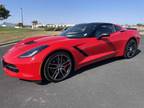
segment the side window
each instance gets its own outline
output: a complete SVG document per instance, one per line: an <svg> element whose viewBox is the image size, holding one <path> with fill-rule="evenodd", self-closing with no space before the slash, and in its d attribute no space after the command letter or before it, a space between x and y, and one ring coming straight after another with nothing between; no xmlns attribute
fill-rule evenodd
<svg viewBox="0 0 144 108"><path fill-rule="evenodd" d="M100 26L96 29L95 36L99 38L102 34L107 33L105 34L110 34L114 32L113 27L113 25L109 24L104 24Z"/></svg>
<svg viewBox="0 0 144 108"><path fill-rule="evenodd" d="M115 28L116 32L120 31L121 29L121 27L115 25Z"/></svg>

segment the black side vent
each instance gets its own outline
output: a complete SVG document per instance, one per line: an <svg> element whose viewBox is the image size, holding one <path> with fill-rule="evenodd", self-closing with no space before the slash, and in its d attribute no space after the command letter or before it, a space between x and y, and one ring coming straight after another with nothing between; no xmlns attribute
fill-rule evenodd
<svg viewBox="0 0 144 108"><path fill-rule="evenodd" d="M72 46L83 55L86 56L88 56L88 54L76 46Z"/></svg>
<svg viewBox="0 0 144 108"><path fill-rule="evenodd" d="M35 41L30 41L23 44L30 45L36 43Z"/></svg>

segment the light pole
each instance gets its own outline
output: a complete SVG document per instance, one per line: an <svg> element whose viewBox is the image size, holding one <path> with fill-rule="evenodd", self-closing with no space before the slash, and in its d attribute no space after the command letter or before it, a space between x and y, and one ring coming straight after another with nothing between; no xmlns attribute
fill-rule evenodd
<svg viewBox="0 0 144 108"><path fill-rule="evenodd" d="M24 25L23 22L23 8L20 8L21 12L21 21L22 25Z"/></svg>

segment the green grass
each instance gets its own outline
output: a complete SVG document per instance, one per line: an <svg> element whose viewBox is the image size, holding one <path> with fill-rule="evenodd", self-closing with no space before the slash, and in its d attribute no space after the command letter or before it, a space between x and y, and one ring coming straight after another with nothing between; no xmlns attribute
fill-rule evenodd
<svg viewBox="0 0 144 108"><path fill-rule="evenodd" d="M23 29L15 28L0 28L0 44L3 43L12 41L19 40L29 37L41 35L56 35L60 32L53 32L51 31L47 32L42 29L37 29L37 30L22 28Z"/></svg>
<svg viewBox="0 0 144 108"><path fill-rule="evenodd" d="M0 44L12 41L20 40L25 38L34 36L45 35L56 35L60 33L59 31L57 32L51 31L47 31L49 32L42 30L44 29L37 29L37 30L22 28L24 29L9 28L4 28L0 27ZM144 39L142 39L142 43L144 44ZM142 37L144 37L143 35Z"/></svg>

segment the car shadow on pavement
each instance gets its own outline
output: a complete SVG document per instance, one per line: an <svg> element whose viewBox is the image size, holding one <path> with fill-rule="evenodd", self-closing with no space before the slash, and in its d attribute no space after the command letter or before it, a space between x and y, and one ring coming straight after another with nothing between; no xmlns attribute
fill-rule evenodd
<svg viewBox="0 0 144 108"><path fill-rule="evenodd" d="M39 85L47 85L52 82L48 81L34 81L22 79L18 79L21 81L29 82L33 83L33 82Z"/></svg>

